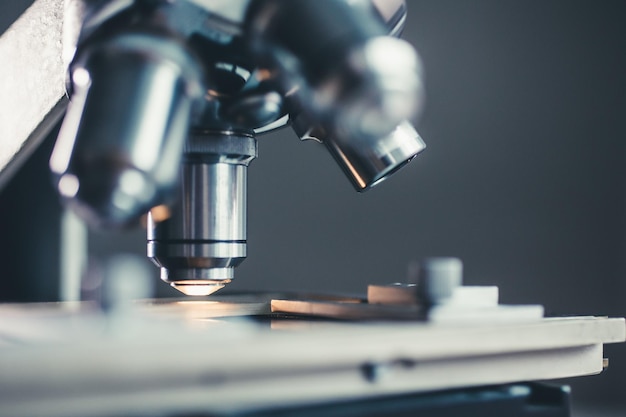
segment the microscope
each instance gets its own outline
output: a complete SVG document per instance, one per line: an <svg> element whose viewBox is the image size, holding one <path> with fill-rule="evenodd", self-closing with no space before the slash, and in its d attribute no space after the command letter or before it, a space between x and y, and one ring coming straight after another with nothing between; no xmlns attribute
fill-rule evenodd
<svg viewBox="0 0 626 417"><path fill-rule="evenodd" d="M64 201L92 225L108 227L129 226L147 214L147 255L161 270L161 279L187 295L208 295L228 285L246 255L246 189L248 164L257 156L257 136L289 125L301 140L312 139L324 145L359 193L371 189L413 159L426 146L410 122L419 111L423 97L419 57L411 46L399 38L406 18L406 3L402 0L176 0L136 0L90 1L70 2L71 22L79 22L65 31L71 46L67 85L70 101L50 162L58 190Z"/></svg>
<svg viewBox="0 0 626 417"><path fill-rule="evenodd" d="M57 190L70 208L92 225L117 229L146 221L148 257L161 269L161 278L185 295L209 295L227 285L246 256L246 207L247 167L257 156L257 138L288 125L301 140L314 140L326 148L358 192L368 191L409 162L426 147L411 123L419 113L423 97L419 57L411 46L399 39L408 12L404 0L39 0L0 40L0 55L12 64L0 66L3 96L11 98L11 107L0 113L0 186L27 151L65 115L49 163ZM115 287L142 274L133 263L118 262L108 273L102 305L85 302L0 304L0 416L296 416L396 415L570 417L569 387L534 382L601 373L608 365L603 346L626 341L625 319L602 317L544 317L543 307L501 305L497 287L461 286L462 265L457 258L422 262L417 269L418 283L369 285L367 297L311 294L222 294L216 297L159 300L130 297L126 286ZM66 99L61 74L66 74Z"/></svg>

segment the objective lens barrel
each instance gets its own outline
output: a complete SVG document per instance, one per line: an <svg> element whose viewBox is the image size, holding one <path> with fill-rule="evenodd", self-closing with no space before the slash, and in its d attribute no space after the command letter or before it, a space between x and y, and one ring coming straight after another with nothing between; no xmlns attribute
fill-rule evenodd
<svg viewBox="0 0 626 417"><path fill-rule="evenodd" d="M257 155L256 139L245 135L207 134L195 134L186 146L181 176L182 182L178 203L169 219L158 223L150 214L148 228L148 255L161 269L161 279L188 295L206 295L220 289L234 277L234 269L246 258L247 178L247 166Z"/></svg>
<svg viewBox="0 0 626 417"><path fill-rule="evenodd" d="M71 69L73 93L50 163L52 171L56 174L61 195L93 224L117 225L133 222L166 197L176 185L182 149L188 132L193 104L202 94L202 72L195 60L176 40L154 34L134 33L123 33L85 46Z"/></svg>

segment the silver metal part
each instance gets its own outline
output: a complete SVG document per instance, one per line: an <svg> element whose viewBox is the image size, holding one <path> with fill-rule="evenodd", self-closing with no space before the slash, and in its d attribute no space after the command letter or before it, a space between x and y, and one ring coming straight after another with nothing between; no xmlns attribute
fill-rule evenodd
<svg viewBox="0 0 626 417"><path fill-rule="evenodd" d="M368 139L376 139L387 134L404 120L409 119L419 112L422 100L421 66L414 50L409 44L402 40L388 36L378 36L370 39L346 52L345 60L334 73L321 83L314 91L311 98L314 112L324 113L328 109L333 109L332 114L327 115L331 129L341 135L354 137L355 140Z"/></svg>
<svg viewBox="0 0 626 417"><path fill-rule="evenodd" d="M422 69L420 61L410 44L394 37L399 36L404 24L407 8L403 1L376 2L361 1L356 3L363 10L375 10L375 19L368 24L352 21L356 28L355 33L362 31L372 35L361 38L357 35L345 50L315 55L316 65L325 70L320 70L319 80L311 82L312 89L299 88L290 99L292 128L301 139L314 139L325 144L331 154L345 173L357 191L366 191L381 182L409 162L426 147L424 143L409 121L413 117L420 112L423 100ZM335 21L321 12L320 19L327 19L339 26L347 25L351 22ZM311 55L310 50L300 51L306 56ZM388 36L376 35L378 30Z"/></svg>
<svg viewBox="0 0 626 417"><path fill-rule="evenodd" d="M424 303L431 305L442 304L452 297L455 289L462 285L463 266L461 259L450 257L438 257L436 258L428 258L420 261L419 266L417 287L420 300Z"/></svg>
<svg viewBox="0 0 626 417"><path fill-rule="evenodd" d="M70 206L94 225L115 226L135 223L152 208L169 204L179 179L183 182L173 217L162 223L151 214L150 256L163 268L163 278L188 293L206 293L233 278L233 268L245 258L245 176L248 162L257 155L253 133L264 133L284 126L290 121L301 138L311 137L322 141L359 191L371 188L409 161L425 146L409 122L418 114L422 101L421 65L413 48L397 37L405 24L406 5L404 0L298 0L180 0L176 1L74 0L39 0L0 40L0 54L19 63L0 68L0 85L6 114L20 121L21 131L1 131L0 168L33 146L22 145L54 124L70 98L62 128L50 162L59 192ZM0 120L0 129L16 126L13 120ZM0 184L17 165L13 164L0 177ZM188 132L228 132L192 135Z"/></svg>
<svg viewBox="0 0 626 417"><path fill-rule="evenodd" d="M91 46L74 64L71 73L73 95L50 162L51 169L58 177L58 187L60 194L92 223L119 224L137 218L159 202L163 195L175 186L183 143L186 139L193 102L202 95L201 81L202 77L198 64L175 40L146 33L129 33L115 36Z"/></svg>
<svg viewBox="0 0 626 417"><path fill-rule="evenodd" d="M159 222L150 213L148 225L148 255L161 269L161 278L186 295L207 295L220 289L234 277L234 269L246 258L246 228L247 166L257 155L257 140L250 136L219 133L194 133L186 145L182 173L182 184L178 205L169 219Z"/></svg>
<svg viewBox="0 0 626 417"><path fill-rule="evenodd" d="M330 136L322 127L312 125L301 115L292 121L292 127L301 139L315 139L325 144L330 153L342 169L357 191L366 191L383 181L411 161L427 147L411 123L405 121L400 124L389 134L377 139L370 139L344 138L340 136Z"/></svg>
<svg viewBox="0 0 626 417"><path fill-rule="evenodd" d="M399 125L389 134L376 140L359 141L355 140L349 141L338 138L327 138L324 142L330 152L358 191L365 191L378 184L384 180L411 161L418 154L425 149L426 145L417 132L409 122L404 122Z"/></svg>
<svg viewBox="0 0 626 417"><path fill-rule="evenodd" d="M371 3L388 29L390 36L398 37L400 36L406 22L407 10L406 4L404 0L371 0Z"/></svg>

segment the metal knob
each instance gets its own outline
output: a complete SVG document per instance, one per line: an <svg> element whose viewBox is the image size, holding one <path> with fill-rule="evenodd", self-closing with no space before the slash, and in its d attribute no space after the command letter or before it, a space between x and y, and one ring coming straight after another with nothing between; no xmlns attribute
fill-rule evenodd
<svg viewBox="0 0 626 417"><path fill-rule="evenodd" d="M427 305L434 305L443 303L452 296L454 289L462 285L462 262L460 259L451 257L442 257L438 258L428 258L420 261L417 277L418 298Z"/></svg>

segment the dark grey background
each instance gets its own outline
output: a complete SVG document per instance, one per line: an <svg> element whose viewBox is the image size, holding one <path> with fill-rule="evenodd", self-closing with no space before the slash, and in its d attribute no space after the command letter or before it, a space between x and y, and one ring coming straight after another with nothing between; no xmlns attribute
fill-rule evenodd
<svg viewBox="0 0 626 417"><path fill-rule="evenodd" d="M259 157L249 169L249 257L238 270L232 289L288 289L363 293L367 284L404 280L408 261L431 255L453 255L464 259L466 284L498 284L504 303L537 303L558 314L626 315L626 140L626 2L581 0L408 0L409 14L405 36L420 52L426 72L427 104L417 126L429 149L394 177L366 194L356 194L326 151L316 143L300 143L290 130L260 138ZM21 173L17 181L0 194L1 234L6 264L22 256L21 266L2 279L1 299L29 299L55 298L53 283L36 283L22 261L39 252L48 269L53 264L50 235L37 234L32 217L52 215L58 211L48 196L28 218L18 215L49 193L44 154L38 167ZM622 395L626 381L626 348L613 345L606 350L612 365L603 375L574 382L576 398L600 403L625 401ZM103 258L120 249L145 253L144 231L125 232L122 239L110 233L91 233L91 253ZM10 20L9 7L15 2L0 3L0 17ZM9 286L21 273L28 284ZM24 208L17 208L26 188L29 192ZM161 293L173 294L162 284ZM16 248L29 248L28 256Z"/></svg>

